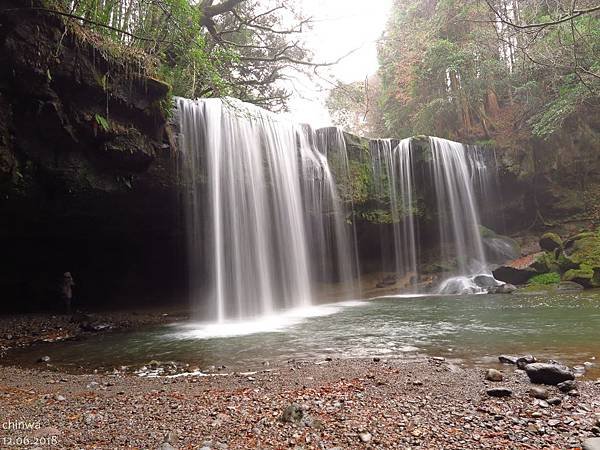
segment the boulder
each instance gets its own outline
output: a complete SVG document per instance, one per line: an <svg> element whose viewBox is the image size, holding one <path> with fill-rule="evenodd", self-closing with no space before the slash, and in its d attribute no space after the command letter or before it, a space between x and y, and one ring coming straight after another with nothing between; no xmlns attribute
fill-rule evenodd
<svg viewBox="0 0 600 450"><path fill-rule="evenodd" d="M501 281L515 285L525 284L532 277L539 273L533 266L535 262L543 253L536 253L529 255L511 261L497 268L492 272L495 279Z"/></svg>
<svg viewBox="0 0 600 450"><path fill-rule="evenodd" d="M521 250L519 244L513 239L509 237L496 234L495 232L480 225L480 230L485 253L488 262L498 264L502 264L507 261L512 260L519 257Z"/></svg>
<svg viewBox="0 0 600 450"><path fill-rule="evenodd" d="M509 355L500 355L498 358L500 363L505 364L509 364L516 365L518 357Z"/></svg>
<svg viewBox="0 0 600 450"><path fill-rule="evenodd" d="M585 289L583 288L585 287L578 283L571 281L561 281L556 288L557 290L562 291L579 291Z"/></svg>
<svg viewBox="0 0 600 450"><path fill-rule="evenodd" d="M533 269L540 273L555 272L559 272L560 268L557 260L557 256L552 252L546 252L538 254L531 265Z"/></svg>
<svg viewBox="0 0 600 450"><path fill-rule="evenodd" d="M518 289L512 284L508 283L504 283L504 284L494 287L490 288L487 293L496 294L510 294L516 291Z"/></svg>
<svg viewBox="0 0 600 450"><path fill-rule="evenodd" d="M583 264L577 269L571 269L564 273L561 281L568 282L573 282L578 284L586 288L597 287L593 281L594 275L594 269L591 267Z"/></svg>
<svg viewBox="0 0 600 450"><path fill-rule="evenodd" d="M557 385L562 382L575 379L574 373L567 367L558 364L538 363L532 363L525 366L525 370L531 382L538 384Z"/></svg>
<svg viewBox="0 0 600 450"><path fill-rule="evenodd" d="M518 358L516 362L518 369L524 370L527 365L530 364L534 363L538 360L532 355L526 355Z"/></svg>
<svg viewBox="0 0 600 450"><path fill-rule="evenodd" d="M553 252L556 248L561 248L563 244L562 240L556 233L548 232L549 233L544 233L541 237L539 241L540 248L545 251L549 252Z"/></svg>
<svg viewBox="0 0 600 450"><path fill-rule="evenodd" d="M488 275L478 275L473 278L473 282L478 286L482 288L489 288L497 286L499 283L492 276Z"/></svg>
<svg viewBox="0 0 600 450"><path fill-rule="evenodd" d="M577 386L575 381L573 380L569 380L562 382L557 385L558 388L561 392L566 393L576 389Z"/></svg>

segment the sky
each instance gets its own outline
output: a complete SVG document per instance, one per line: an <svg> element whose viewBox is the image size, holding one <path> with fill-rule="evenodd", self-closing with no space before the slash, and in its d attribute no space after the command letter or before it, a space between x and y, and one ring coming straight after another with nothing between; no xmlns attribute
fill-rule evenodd
<svg viewBox="0 0 600 450"><path fill-rule="evenodd" d="M378 65L377 60L376 41L382 34L393 0L298 0L305 16L313 17L312 29L304 37L307 47L314 51L314 62L327 62L336 60L352 50L358 49L336 65L329 68L319 69L319 73L326 79L332 76L344 82L363 80L377 71ZM290 114L295 121L310 124L316 127L332 125L324 102L328 92L318 89L308 78L302 78L295 81L291 86L295 92L289 104ZM325 81L321 81L322 88L332 87Z"/></svg>

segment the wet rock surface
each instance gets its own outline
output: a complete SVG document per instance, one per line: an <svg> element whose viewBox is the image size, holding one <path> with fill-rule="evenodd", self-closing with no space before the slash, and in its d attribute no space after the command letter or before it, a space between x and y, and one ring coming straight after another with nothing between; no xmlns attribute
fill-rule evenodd
<svg viewBox="0 0 600 450"><path fill-rule="evenodd" d="M580 448L584 441L593 437L600 405L600 385L590 381L580 381L580 397L565 396L559 405L543 404L527 395L532 386L522 372L507 372L502 387L514 392L510 397L496 398L485 393L491 387L478 370L453 367L447 361L431 359L421 363L409 362L335 359L322 365L298 361L270 367L249 376L224 371L208 376L142 378L124 374L102 375L72 375L0 366L0 395L4 414L10 417L24 416L41 421L41 427L56 435L61 448L158 448L165 443L175 448L243 449L258 448L352 449L365 447L384 448L504 449L511 448ZM303 418L299 421L282 421L281 417L292 404L302 409ZM556 387L547 387L553 398L561 395ZM93 382L104 388L88 388ZM62 395L66 401L56 401L56 395Z"/></svg>
<svg viewBox="0 0 600 450"><path fill-rule="evenodd" d="M563 382L576 379L572 370L565 366L559 364L543 363L531 363L524 366L524 368L530 380L534 383L550 385L557 385Z"/></svg>

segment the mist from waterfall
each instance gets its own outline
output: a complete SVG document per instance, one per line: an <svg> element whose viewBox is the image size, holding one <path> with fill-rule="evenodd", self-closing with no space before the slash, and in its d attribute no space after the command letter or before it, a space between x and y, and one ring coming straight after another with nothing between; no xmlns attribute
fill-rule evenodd
<svg viewBox="0 0 600 450"><path fill-rule="evenodd" d="M181 170L184 183L189 189L183 198L188 242L190 291L193 302L201 307L200 316L221 322L269 315L285 309L307 306L312 303L319 282L337 281L343 283L349 292L353 292L358 271L353 253L353 234L346 223L345 214L326 158L317 147L317 136L312 129L289 122L260 108L232 99L209 99L191 100L178 98L177 111L180 130Z"/></svg>

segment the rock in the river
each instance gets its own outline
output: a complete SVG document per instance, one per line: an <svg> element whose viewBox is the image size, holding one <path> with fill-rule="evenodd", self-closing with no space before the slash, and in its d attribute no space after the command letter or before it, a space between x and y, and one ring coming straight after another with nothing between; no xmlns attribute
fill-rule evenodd
<svg viewBox="0 0 600 450"><path fill-rule="evenodd" d="M292 423L296 423L301 421L304 415L304 411L300 406L295 404L291 404L285 409L280 418L281 422Z"/></svg>
<svg viewBox="0 0 600 450"><path fill-rule="evenodd" d="M50 362L51 358L50 357L46 355L39 358L37 362L40 363L46 363Z"/></svg>
<svg viewBox="0 0 600 450"><path fill-rule="evenodd" d="M524 370L526 365L533 363L537 361L535 357L532 355L526 355L519 357L516 362L518 369Z"/></svg>
<svg viewBox="0 0 600 450"><path fill-rule="evenodd" d="M574 380L575 377L573 373L568 367L557 364L539 363L533 363L525 365L525 370L531 382L538 384L556 385L567 380Z"/></svg>
<svg viewBox="0 0 600 450"><path fill-rule="evenodd" d="M541 387L532 387L529 392L532 397L542 400L546 400L549 396L548 392L545 388Z"/></svg>
<svg viewBox="0 0 600 450"><path fill-rule="evenodd" d="M576 381L572 380L568 380L557 384L558 389L562 392L566 393L576 389Z"/></svg>
<svg viewBox="0 0 600 450"><path fill-rule="evenodd" d="M530 267L522 267L514 261L507 265L501 266L496 269L492 272L495 279L501 281L515 285L524 284L531 278L537 274L536 270Z"/></svg>
<svg viewBox="0 0 600 450"><path fill-rule="evenodd" d="M482 288L487 288L496 287L499 283L492 276L486 275L478 275L473 278L473 282L478 286Z"/></svg>
<svg viewBox="0 0 600 450"><path fill-rule="evenodd" d="M488 293L503 294L510 294L517 290L516 286L513 286L515 285L508 283L506 283L501 285L493 287L488 290Z"/></svg>
<svg viewBox="0 0 600 450"><path fill-rule="evenodd" d="M493 388L486 390L487 395L488 395L492 397L508 397L512 395L512 390L508 388L500 387L498 388Z"/></svg>
<svg viewBox="0 0 600 450"><path fill-rule="evenodd" d="M503 375L500 371L490 368L492 369L487 369L485 377L488 381L498 382L503 380Z"/></svg>
<svg viewBox="0 0 600 450"><path fill-rule="evenodd" d="M498 358L501 364L509 364L516 365L518 357L509 355L500 355Z"/></svg>
<svg viewBox="0 0 600 450"><path fill-rule="evenodd" d="M537 361L535 357L532 355L525 355L520 357L519 357L516 362L517 367L522 370L524 370L526 365L533 363Z"/></svg>
<svg viewBox="0 0 600 450"><path fill-rule="evenodd" d="M580 284L573 281L561 281L556 288L557 290L562 291L579 291L585 289L583 288L585 287Z"/></svg>
<svg viewBox="0 0 600 450"><path fill-rule="evenodd" d="M584 441L582 446L583 450L600 450L600 438L589 438Z"/></svg>
<svg viewBox="0 0 600 450"><path fill-rule="evenodd" d="M539 245L541 249L545 251L552 252L556 249L560 249L563 244L562 239L555 233L547 232L549 233L544 233L541 237L539 241Z"/></svg>

